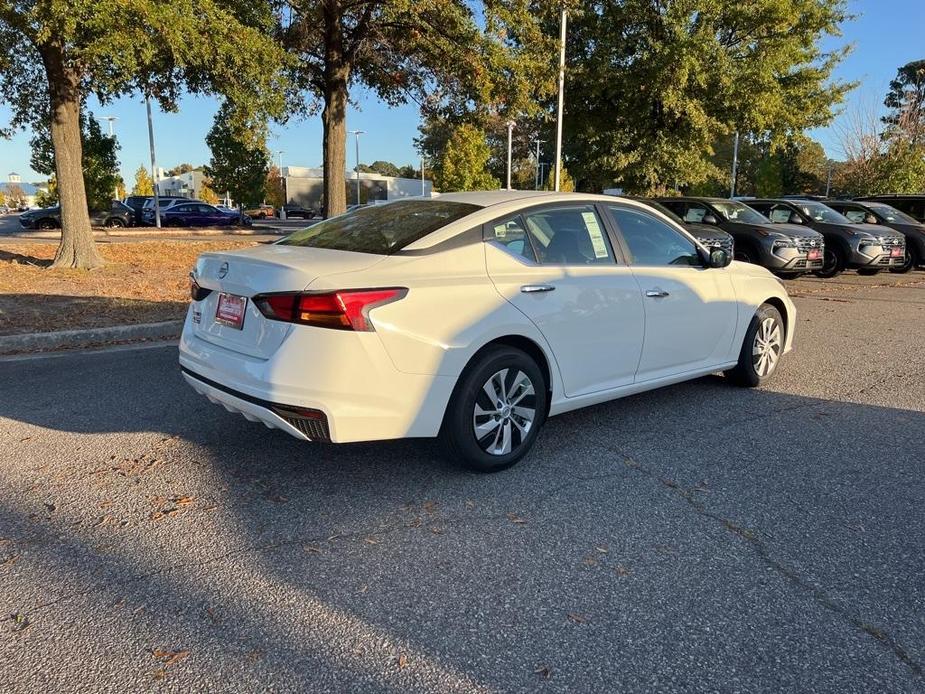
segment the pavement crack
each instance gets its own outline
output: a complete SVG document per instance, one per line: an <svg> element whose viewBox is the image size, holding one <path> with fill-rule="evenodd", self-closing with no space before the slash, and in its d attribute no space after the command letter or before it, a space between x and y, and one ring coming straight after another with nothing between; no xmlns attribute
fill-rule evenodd
<svg viewBox="0 0 925 694"><path fill-rule="evenodd" d="M744 527L714 511L709 510L695 494L695 490L686 488L674 481L660 476L652 470L642 465L622 451L616 451L622 458L625 466L636 471L663 486L670 494L681 499L697 514L718 523L726 530L747 543L762 563L777 573L793 586L811 597L816 604L833 613L855 628L870 636L885 647L917 677L922 678L924 673L922 664L915 660L895 637L885 630L871 624L841 605L824 590L803 577L797 570L772 556L766 544L755 531Z"/></svg>

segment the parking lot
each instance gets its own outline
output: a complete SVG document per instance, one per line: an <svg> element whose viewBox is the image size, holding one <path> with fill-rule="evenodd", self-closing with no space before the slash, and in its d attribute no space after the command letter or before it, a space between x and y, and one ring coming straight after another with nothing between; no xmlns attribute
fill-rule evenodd
<svg viewBox="0 0 925 694"><path fill-rule="evenodd" d="M409 441L333 446L305 444L228 413L196 395L180 379L173 345L0 361L0 691L365 691L754 691L911 692L925 688L925 273L787 282L799 312L795 348L769 387L742 391L714 376L550 419L530 457L509 471L487 477L466 473L443 461L432 441Z"/></svg>

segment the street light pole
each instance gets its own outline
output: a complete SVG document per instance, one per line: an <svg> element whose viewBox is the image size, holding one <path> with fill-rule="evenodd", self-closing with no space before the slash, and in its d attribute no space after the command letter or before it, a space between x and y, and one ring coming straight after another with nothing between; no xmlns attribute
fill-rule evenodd
<svg viewBox="0 0 925 694"><path fill-rule="evenodd" d="M557 193L560 189L562 136L564 100L566 40L567 12L563 7L561 12L560 25L560 49L558 95L557 120L554 189Z"/></svg>
<svg viewBox="0 0 925 694"><path fill-rule="evenodd" d="M153 190L155 213L155 223L157 228L161 227L158 185L158 180L155 149L155 145L150 98L146 93L145 99L147 115L151 165L152 170Z"/></svg>
<svg viewBox="0 0 925 694"><path fill-rule="evenodd" d="M544 142L538 138L534 140L536 147L536 151L535 182L535 190L539 190L540 184L540 145Z"/></svg>
<svg viewBox="0 0 925 694"><path fill-rule="evenodd" d="M366 131L358 130L347 131L349 134L353 134L355 138L356 165L355 169L356 175L356 204L361 205L360 184L360 179L359 164L360 160L359 155L359 136L366 133Z"/></svg>
<svg viewBox="0 0 925 694"><path fill-rule="evenodd" d="M114 116L105 116L98 119L108 121L109 138L114 140L114 135L113 122L118 118ZM118 199L118 182L114 188L114 198Z"/></svg>
<svg viewBox="0 0 925 694"><path fill-rule="evenodd" d="M286 192L286 181L283 175L282 160L282 156L285 152L282 150L277 150L278 158L278 166L283 198L283 202L280 208L279 215L281 221L286 219L285 205L288 203L288 198Z"/></svg>
<svg viewBox="0 0 925 694"><path fill-rule="evenodd" d="M738 164L739 136L739 132L735 131L734 147L732 165L732 172L730 194L730 198L734 198L736 191L736 184Z"/></svg>
<svg viewBox="0 0 925 694"><path fill-rule="evenodd" d="M507 148L507 189L511 191L511 179L512 157L512 132L515 126L515 121L508 121L507 126L508 131Z"/></svg>

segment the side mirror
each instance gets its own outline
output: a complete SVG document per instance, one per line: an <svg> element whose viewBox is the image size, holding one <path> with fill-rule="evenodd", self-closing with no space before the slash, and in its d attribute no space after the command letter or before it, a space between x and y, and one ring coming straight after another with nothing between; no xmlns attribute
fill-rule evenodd
<svg viewBox="0 0 925 694"><path fill-rule="evenodd" d="M879 223L877 217L872 214L867 214L864 218L864 223L869 224L877 224Z"/></svg>
<svg viewBox="0 0 925 694"><path fill-rule="evenodd" d="M802 218L798 215L796 213L792 213L789 218L789 223L794 224L802 224L803 222Z"/></svg>
<svg viewBox="0 0 925 694"><path fill-rule="evenodd" d="M719 222L715 216L711 214L707 214L702 218L701 222L705 224L712 225L718 225Z"/></svg>
<svg viewBox="0 0 925 694"><path fill-rule="evenodd" d="M726 250L719 248L711 248L709 251L708 261L707 263L709 268L720 269L728 266L731 262L732 258Z"/></svg>

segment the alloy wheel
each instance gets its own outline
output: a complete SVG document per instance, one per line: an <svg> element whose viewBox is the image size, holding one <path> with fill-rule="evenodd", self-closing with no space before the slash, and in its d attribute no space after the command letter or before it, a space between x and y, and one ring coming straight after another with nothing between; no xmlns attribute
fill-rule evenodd
<svg viewBox="0 0 925 694"><path fill-rule="evenodd" d="M473 431L479 446L489 454L499 456L508 454L520 447L528 435L536 418L536 392L533 382L523 371L505 368L492 375L483 385L475 401L473 415Z"/></svg>
<svg viewBox="0 0 925 694"><path fill-rule="evenodd" d="M769 376L777 366L782 350L782 333L779 323L772 317L764 317L761 322L755 335L753 347L753 363L755 371L759 377L763 378Z"/></svg>

